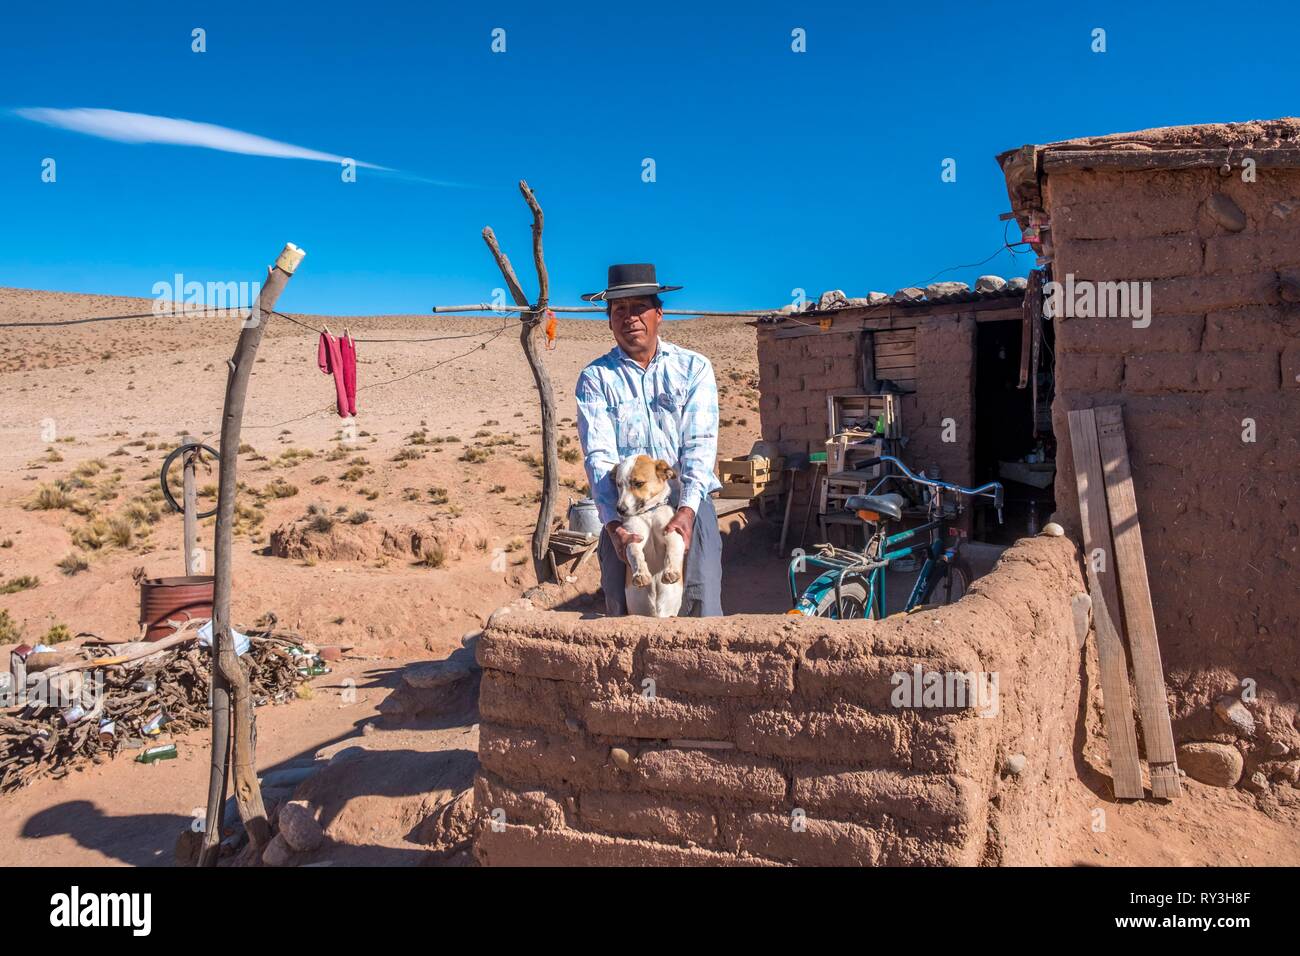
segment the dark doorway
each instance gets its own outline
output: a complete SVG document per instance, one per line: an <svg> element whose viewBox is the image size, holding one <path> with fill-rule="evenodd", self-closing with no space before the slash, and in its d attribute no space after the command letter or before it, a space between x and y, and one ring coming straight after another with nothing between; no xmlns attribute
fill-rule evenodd
<svg viewBox="0 0 1300 956"><path fill-rule="evenodd" d="M976 516L975 537L991 542L1010 543L1020 537L1037 533L1055 509L1053 486L1056 445L1050 429L1050 402L1052 390L1050 324L1044 323L1044 338L1039 347L1038 407L1035 411L1032 380L1019 388L1023 323L1015 320L978 323L976 343L975 448L975 484L996 480L1005 486L1004 524L999 526L991 509L980 509Z"/></svg>

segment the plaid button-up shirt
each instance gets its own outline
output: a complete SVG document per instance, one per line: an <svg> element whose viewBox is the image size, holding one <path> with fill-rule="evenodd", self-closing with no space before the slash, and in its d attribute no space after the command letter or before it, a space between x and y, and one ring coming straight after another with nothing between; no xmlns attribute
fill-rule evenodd
<svg viewBox="0 0 1300 956"><path fill-rule="evenodd" d="M681 490L678 504L698 511L702 498L721 487L714 473L719 422L717 385L708 358L660 339L655 356L644 370L618 346L583 369L576 387L579 435L585 458L585 468L602 524L619 519L616 493L610 473L619 461L630 455L643 454L669 462L679 475Z"/></svg>

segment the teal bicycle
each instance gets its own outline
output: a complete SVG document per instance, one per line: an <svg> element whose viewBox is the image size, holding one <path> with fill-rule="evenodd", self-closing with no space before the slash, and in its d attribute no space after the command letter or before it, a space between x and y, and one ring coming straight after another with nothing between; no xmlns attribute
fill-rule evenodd
<svg viewBox="0 0 1300 956"><path fill-rule="evenodd" d="M965 594L973 578L969 563L960 553L961 534L945 524L963 514L965 498L991 497L1001 525L1004 491L996 481L972 489L915 474L895 456L881 456L858 464L860 470L886 463L896 466L900 474L888 474L866 495L849 496L845 508L872 528L866 548L861 553L820 543L815 554L794 553L788 570L793 608L787 614L841 619L866 618L880 619L893 613L887 600L885 571L890 565L914 554L925 558L902 612L923 606L953 603ZM926 507L927 519L920 526L890 534L890 525L901 520L907 502L901 493L878 493L891 482L907 482ZM822 572L801 591L797 588L796 575L811 567Z"/></svg>

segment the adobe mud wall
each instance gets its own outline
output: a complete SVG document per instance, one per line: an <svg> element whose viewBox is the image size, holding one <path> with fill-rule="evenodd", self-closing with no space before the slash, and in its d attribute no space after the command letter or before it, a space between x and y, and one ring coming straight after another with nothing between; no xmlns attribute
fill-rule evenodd
<svg viewBox="0 0 1300 956"><path fill-rule="evenodd" d="M981 321L1022 318L1020 296L985 302L910 306L851 307L826 313L804 313L776 324L759 324L757 341L762 439L777 444L783 453L824 451L828 434L827 397L832 394L859 393L875 355L868 332L882 332L914 346L915 367L907 370L877 369L874 377L895 379L916 393L901 397L902 430L909 440L903 456L915 469L931 469L937 464L944 479L968 485L973 482L974 446L975 339L977 315ZM794 514L806 507L811 481L811 471L796 476ZM944 420L951 418L955 425L955 441L942 441ZM828 330L818 327L819 318L831 321Z"/></svg>
<svg viewBox="0 0 1300 956"><path fill-rule="evenodd" d="M1077 552L1068 539L1042 537L1020 541L956 606L878 621L832 622L778 615L661 621L639 618L580 620L574 615L540 612L505 614L484 633L476 653L483 670L476 808L485 821L474 852L487 865L932 865L1049 862L1048 838L1058 807L1060 784L1073 773L1072 740L1078 715L1079 646L1071 619L1070 598L1082 589ZM996 694L955 707L901 706L894 674L915 674L996 674Z"/></svg>
<svg viewBox="0 0 1300 956"><path fill-rule="evenodd" d="M1048 174L1042 189L1054 244L1053 279L1150 281L1151 322L1138 328L1130 317L1056 318L1056 395L1052 420L1059 441L1056 500L1069 528L1078 528L1078 507L1066 414L1071 409L1119 403L1123 409L1161 648L1173 696L1176 739L1235 743L1246 751L1245 780L1260 766L1271 775L1280 756L1300 749L1295 720L1300 679L1300 377L1300 168L1259 168L1254 182L1242 181L1242 149L1228 176L1213 168L1109 171L1067 170ZM1241 695L1250 680L1259 696L1254 730L1216 720L1211 708L1221 694Z"/></svg>

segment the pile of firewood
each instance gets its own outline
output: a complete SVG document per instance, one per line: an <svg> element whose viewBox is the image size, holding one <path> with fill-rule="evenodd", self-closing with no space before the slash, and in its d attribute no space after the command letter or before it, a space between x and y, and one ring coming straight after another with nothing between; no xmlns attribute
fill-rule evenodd
<svg viewBox="0 0 1300 956"><path fill-rule="evenodd" d="M212 660L209 648L201 646L192 626L159 642L106 645L88 641L70 649L59 644L59 664L36 672L13 675L26 684L26 695L0 710L0 793L12 791L43 775L62 776L84 761L100 761L121 751L142 750L159 743L160 733L170 737L210 725L209 694ZM248 673L253 702L258 706L282 703L296 696L297 685L326 670L313 647L291 631L275 630L273 616L265 630L247 632L251 647L239 658ZM10 703L15 700L11 678Z"/></svg>

